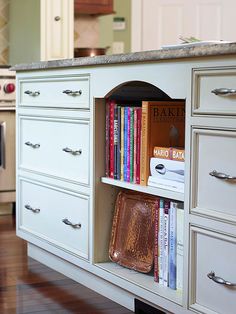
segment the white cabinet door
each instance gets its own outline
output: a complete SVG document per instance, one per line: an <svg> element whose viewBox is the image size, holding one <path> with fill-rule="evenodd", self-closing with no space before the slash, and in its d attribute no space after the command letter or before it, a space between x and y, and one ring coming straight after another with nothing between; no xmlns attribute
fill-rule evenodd
<svg viewBox="0 0 236 314"><path fill-rule="evenodd" d="M226 40L235 41L235 37L236 20L234 14L236 7L236 2L233 0L172 0L132 0L132 51L138 51L158 49L163 45L176 44L180 42L179 37L181 36L186 37L193 36L203 40Z"/></svg>
<svg viewBox="0 0 236 314"><path fill-rule="evenodd" d="M41 60L51 60L68 58L72 58L73 56L74 17L74 0L41 0L41 16L40 20L41 26Z"/></svg>

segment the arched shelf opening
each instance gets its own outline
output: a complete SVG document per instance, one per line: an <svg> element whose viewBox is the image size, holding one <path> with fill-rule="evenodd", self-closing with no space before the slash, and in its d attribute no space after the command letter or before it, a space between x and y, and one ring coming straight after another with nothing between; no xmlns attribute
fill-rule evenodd
<svg viewBox="0 0 236 314"><path fill-rule="evenodd" d="M139 104L144 100L149 101L156 100L169 100L172 98L169 96L163 91L157 87L149 83L142 81L129 81L121 84L117 86L108 93L105 97L105 98L110 99L112 99L118 102L122 102L128 104L130 103Z"/></svg>

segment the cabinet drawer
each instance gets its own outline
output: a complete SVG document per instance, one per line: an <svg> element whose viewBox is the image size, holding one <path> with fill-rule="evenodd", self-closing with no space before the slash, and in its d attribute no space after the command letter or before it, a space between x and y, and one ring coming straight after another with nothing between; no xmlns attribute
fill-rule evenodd
<svg viewBox="0 0 236 314"><path fill-rule="evenodd" d="M19 228L24 230L41 238L44 240L82 257L88 258L88 221L89 201L88 197L47 186L39 183L34 183L20 177L19 188L19 224ZM70 225L71 222L74 226Z"/></svg>
<svg viewBox="0 0 236 314"><path fill-rule="evenodd" d="M206 215L230 222L236 222L236 212L235 208L236 200L236 180L228 179L224 179L224 175L236 176L236 165L235 161L236 151L236 131L209 130L205 129L193 129L192 142L193 144L192 151L192 189L191 212Z"/></svg>
<svg viewBox="0 0 236 314"><path fill-rule="evenodd" d="M20 92L20 99L19 106L30 106L51 107L76 108L89 109L89 81L88 77L62 77L56 78L46 78L23 80L19 82Z"/></svg>
<svg viewBox="0 0 236 314"><path fill-rule="evenodd" d="M89 183L89 121L85 120L75 120L42 118L19 116L19 167L22 168L57 177L77 182L81 184L88 185Z"/></svg>
<svg viewBox="0 0 236 314"><path fill-rule="evenodd" d="M215 282L214 279L217 280L214 275L232 283L236 283L236 238L231 237L195 227L191 227L191 248L190 291L190 301L189 299L190 308L194 309L202 313L210 313L231 314L235 313L236 288Z"/></svg>
<svg viewBox="0 0 236 314"><path fill-rule="evenodd" d="M193 89L192 93L193 107L193 114L200 114L223 115L236 115L236 69L231 69L224 68L220 69L215 69L199 70L197 69L193 71ZM228 92L225 94L223 93Z"/></svg>

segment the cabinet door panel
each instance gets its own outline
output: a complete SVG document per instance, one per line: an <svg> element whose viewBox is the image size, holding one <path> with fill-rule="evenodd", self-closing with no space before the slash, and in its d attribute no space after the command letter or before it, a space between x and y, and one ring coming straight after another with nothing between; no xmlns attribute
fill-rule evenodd
<svg viewBox="0 0 236 314"><path fill-rule="evenodd" d="M54 245L59 246L63 249L85 258L88 259L88 240L89 234L88 230L89 210L89 197L69 192L65 190L62 191L53 187L49 187L37 182L29 182L28 180L20 178L19 185L20 196L19 207L19 228L45 240L46 241ZM70 225L71 222L74 226Z"/></svg>
<svg viewBox="0 0 236 314"><path fill-rule="evenodd" d="M236 175L235 161L236 147L236 132L234 131L211 130L205 129L194 129L193 134L192 163L193 167L192 174L192 191L191 210L192 212L206 216L216 217L218 219L236 223L236 212L235 208L236 198L235 188L236 180L228 179L220 176L223 174L234 176ZM214 169L217 173L213 173ZM221 175L216 175L221 172Z"/></svg>
<svg viewBox="0 0 236 314"><path fill-rule="evenodd" d="M211 313L216 313L233 314L235 311L235 297L236 295L235 286L231 287L222 283L216 283L213 279L217 280L214 275L227 281L232 283L236 283L236 271L235 266L236 260L236 256L235 252L236 248L236 241L235 237L231 237L218 233L192 226L190 230L191 232L191 252L190 275L190 288L189 299L190 308L199 312L208 314Z"/></svg>
<svg viewBox="0 0 236 314"><path fill-rule="evenodd" d="M73 11L73 0L41 0L41 61L68 58L73 58Z"/></svg>
<svg viewBox="0 0 236 314"><path fill-rule="evenodd" d="M41 118L32 118L20 117L19 126L20 137L19 150L19 167L28 170L80 183L80 184L89 185L89 121L77 121Z"/></svg>

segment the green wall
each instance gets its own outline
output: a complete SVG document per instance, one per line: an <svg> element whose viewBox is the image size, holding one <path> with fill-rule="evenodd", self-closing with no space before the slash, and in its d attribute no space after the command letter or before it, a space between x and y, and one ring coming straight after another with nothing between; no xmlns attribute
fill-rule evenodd
<svg viewBox="0 0 236 314"><path fill-rule="evenodd" d="M40 0L11 0L9 10L9 64L12 65L19 63L31 62L40 60Z"/></svg>
<svg viewBox="0 0 236 314"><path fill-rule="evenodd" d="M9 17L9 64L12 65L19 63L28 63L40 60L40 0L10 0ZM117 12L113 15L108 15L99 17L100 37L100 41L99 43L100 47L105 47L110 46L108 53L112 53L112 43L115 41L124 41L124 52L130 52L131 40L131 0L114 0L114 11ZM126 29L119 31L113 31L113 16L125 17L126 25Z"/></svg>
<svg viewBox="0 0 236 314"><path fill-rule="evenodd" d="M131 0L114 0L114 9L115 13L114 15L102 16L99 18L100 28L100 46L103 47L109 46L112 47L112 43L115 41L123 41L124 43L124 52L127 53L131 51ZM124 17L126 22L126 26L125 30L115 31L113 29L113 17L115 16L120 17ZM110 49L108 53L112 53L112 49Z"/></svg>

